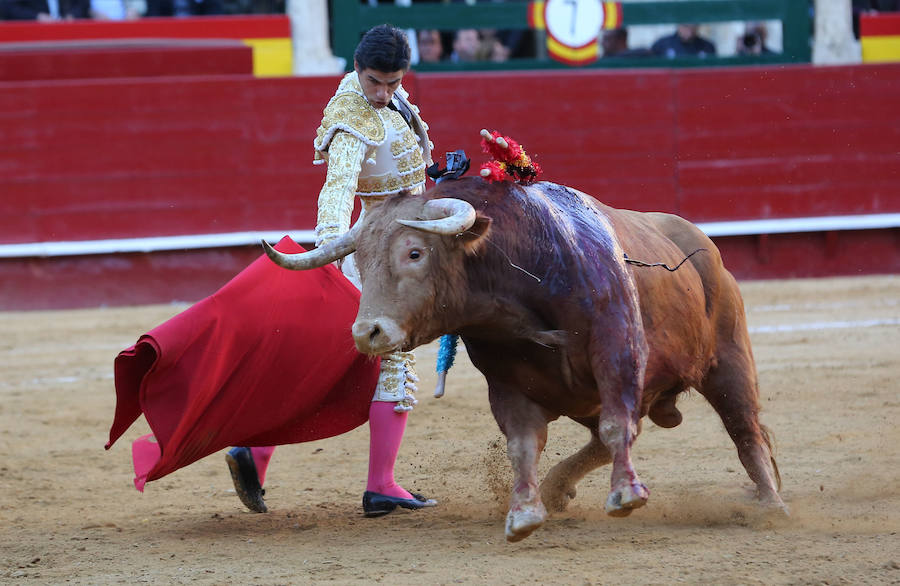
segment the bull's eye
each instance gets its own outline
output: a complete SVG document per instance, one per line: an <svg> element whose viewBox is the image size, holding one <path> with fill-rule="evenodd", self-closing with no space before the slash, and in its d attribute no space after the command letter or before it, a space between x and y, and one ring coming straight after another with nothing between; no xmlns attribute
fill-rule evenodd
<svg viewBox="0 0 900 586"><path fill-rule="evenodd" d="M412 249L409 253L409 259L413 260L417 260L421 258L422 254L420 250L418 249Z"/></svg>

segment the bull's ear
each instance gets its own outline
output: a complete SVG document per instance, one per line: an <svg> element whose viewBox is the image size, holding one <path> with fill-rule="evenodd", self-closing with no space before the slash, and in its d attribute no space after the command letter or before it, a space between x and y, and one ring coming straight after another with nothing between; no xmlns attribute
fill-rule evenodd
<svg viewBox="0 0 900 586"><path fill-rule="evenodd" d="M480 212L477 212L474 224L467 230L457 236L463 247L467 255L475 255L486 245L486 241L491 229L492 221L490 217L484 215Z"/></svg>

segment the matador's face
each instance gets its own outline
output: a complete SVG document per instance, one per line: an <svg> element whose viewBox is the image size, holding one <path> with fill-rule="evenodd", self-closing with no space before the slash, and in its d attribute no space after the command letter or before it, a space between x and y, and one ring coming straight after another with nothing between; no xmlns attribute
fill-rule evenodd
<svg viewBox="0 0 900 586"><path fill-rule="evenodd" d="M359 64L355 64L361 86L369 103L376 109L386 107L391 100L396 90L400 85L402 78L405 73L404 69L392 72L383 72L370 68L360 69Z"/></svg>

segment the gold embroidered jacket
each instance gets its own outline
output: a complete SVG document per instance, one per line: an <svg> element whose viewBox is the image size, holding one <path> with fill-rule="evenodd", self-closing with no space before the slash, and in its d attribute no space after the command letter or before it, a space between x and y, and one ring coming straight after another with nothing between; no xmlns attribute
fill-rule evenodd
<svg viewBox="0 0 900 586"><path fill-rule="evenodd" d="M373 198L379 199L402 190L418 191L425 187L425 167L431 164L431 146L427 133L428 128L419 115L417 107L409 103L407 93L401 86L394 93L394 99L405 103L412 115L411 125L398 112L387 107L376 109L369 104L359 82L357 73L353 70L343 78L334 97L327 104L314 144L315 152L314 163L328 162L328 173L318 201L317 244L348 231L355 195L360 195L364 205Z"/></svg>

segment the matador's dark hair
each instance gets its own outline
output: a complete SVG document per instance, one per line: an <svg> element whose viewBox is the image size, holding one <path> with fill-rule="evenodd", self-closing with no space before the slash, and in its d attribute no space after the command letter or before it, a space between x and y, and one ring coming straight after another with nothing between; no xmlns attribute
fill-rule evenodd
<svg viewBox="0 0 900 586"><path fill-rule="evenodd" d="M410 66L410 48L406 34L401 30L385 23L372 28L364 34L354 53L354 59L361 69L370 68L380 72L393 72L401 70L406 71Z"/></svg>

